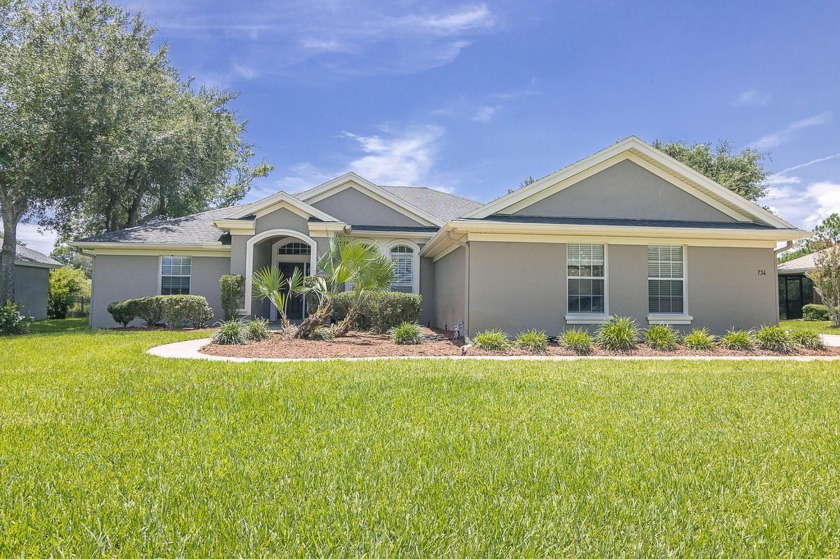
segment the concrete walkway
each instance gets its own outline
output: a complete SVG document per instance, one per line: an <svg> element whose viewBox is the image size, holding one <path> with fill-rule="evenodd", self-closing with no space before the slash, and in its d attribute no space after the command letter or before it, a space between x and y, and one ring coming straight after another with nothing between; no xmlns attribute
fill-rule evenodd
<svg viewBox="0 0 840 559"><path fill-rule="evenodd" d="M392 356L384 357L295 359L285 358L247 358L209 355L199 352L200 348L210 343L210 338L179 342L155 347L148 350L149 354L157 357L243 363L252 362L273 362L277 363L334 361L411 360L439 360L443 359L460 360L484 360L507 361L525 360L544 361L612 360L665 361L673 360L690 361L794 361L802 362L823 361L838 361L840 357L828 356L664 356L548 356L541 355L527 356ZM836 341L840 347L840 336L832 336Z"/></svg>
<svg viewBox="0 0 840 559"><path fill-rule="evenodd" d="M823 343L827 346L836 347L840 347L840 335L825 334L821 334L821 339L822 337Z"/></svg>

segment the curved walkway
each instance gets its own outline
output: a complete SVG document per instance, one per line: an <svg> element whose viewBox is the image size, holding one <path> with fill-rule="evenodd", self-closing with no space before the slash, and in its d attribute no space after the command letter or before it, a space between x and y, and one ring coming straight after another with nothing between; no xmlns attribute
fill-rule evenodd
<svg viewBox="0 0 840 559"><path fill-rule="evenodd" d="M657 360L661 361L676 360L699 361L796 361L803 362L840 360L839 356L672 356L542 356L538 355L530 356L398 356L343 358L251 358L218 356L201 353L199 350L210 342L210 338L206 338L168 344L151 348L147 353L156 357L244 363L251 362L274 362L278 363L334 361L413 360L438 360L443 359L462 360L466 359L507 361L524 360L555 361L599 360ZM840 345L840 336L836 336L837 345Z"/></svg>

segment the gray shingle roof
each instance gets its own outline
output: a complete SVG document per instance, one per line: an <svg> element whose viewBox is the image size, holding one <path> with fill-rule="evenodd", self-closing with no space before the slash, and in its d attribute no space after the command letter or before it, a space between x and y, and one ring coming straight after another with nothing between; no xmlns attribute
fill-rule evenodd
<svg viewBox="0 0 840 559"><path fill-rule="evenodd" d="M778 269L780 273L785 272L791 273L792 272L800 272L812 270L816 264L816 256L824 251L819 251L819 252L808 254L786 262L778 264Z"/></svg>
<svg viewBox="0 0 840 559"><path fill-rule="evenodd" d="M229 236L213 225L214 220L223 219L245 206L240 205L208 211L154 224L141 226L79 239L78 242L102 242L164 244L200 244L219 241L225 244L229 243ZM424 187L384 186L385 190L409 203L421 208L445 221L455 218L479 207L481 203ZM299 196L304 193L298 193L294 196Z"/></svg>
<svg viewBox="0 0 840 559"><path fill-rule="evenodd" d="M62 264L48 256L27 247L21 244L17 245L15 263L22 266L31 265L61 267Z"/></svg>
<svg viewBox="0 0 840 559"><path fill-rule="evenodd" d="M736 229L773 230L773 227L760 224L745 222L684 221L672 220L619 219L611 218L546 217L528 216L520 216L496 214L479 220L470 218L469 221L483 222L532 223L582 225L627 226L686 228L721 229Z"/></svg>

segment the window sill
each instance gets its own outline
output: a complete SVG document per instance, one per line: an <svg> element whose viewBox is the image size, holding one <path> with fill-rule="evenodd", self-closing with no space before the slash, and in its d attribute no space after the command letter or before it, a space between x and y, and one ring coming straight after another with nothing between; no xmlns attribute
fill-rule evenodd
<svg viewBox="0 0 840 559"><path fill-rule="evenodd" d="M680 325L690 325L693 320L693 316L682 314L660 313L662 314L648 314L647 319L649 324Z"/></svg>
<svg viewBox="0 0 840 559"><path fill-rule="evenodd" d="M569 314L565 315L565 320L568 325L578 325L601 324L608 322L611 318L609 315L600 313L596 314L589 314L591 313L583 314Z"/></svg>

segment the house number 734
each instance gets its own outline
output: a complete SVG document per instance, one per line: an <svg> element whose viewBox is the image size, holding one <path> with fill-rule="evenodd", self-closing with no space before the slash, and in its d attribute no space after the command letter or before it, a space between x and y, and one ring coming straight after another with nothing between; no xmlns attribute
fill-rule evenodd
<svg viewBox="0 0 840 559"><path fill-rule="evenodd" d="M762 269L758 269L757 271L757 275L760 276L766 276L766 271Z"/></svg>

